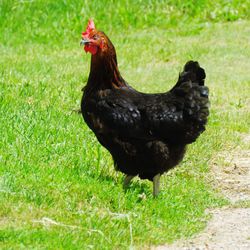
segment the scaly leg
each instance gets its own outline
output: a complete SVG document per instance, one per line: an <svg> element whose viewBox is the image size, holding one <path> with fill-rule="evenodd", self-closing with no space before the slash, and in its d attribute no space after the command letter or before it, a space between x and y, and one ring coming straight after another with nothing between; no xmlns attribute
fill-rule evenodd
<svg viewBox="0 0 250 250"><path fill-rule="evenodd" d="M131 181L135 176L131 175L126 175L123 183L123 188L126 189L129 185Z"/></svg>
<svg viewBox="0 0 250 250"><path fill-rule="evenodd" d="M160 188L160 176L162 175L158 174L154 176L153 179L153 196L155 197L159 194Z"/></svg>

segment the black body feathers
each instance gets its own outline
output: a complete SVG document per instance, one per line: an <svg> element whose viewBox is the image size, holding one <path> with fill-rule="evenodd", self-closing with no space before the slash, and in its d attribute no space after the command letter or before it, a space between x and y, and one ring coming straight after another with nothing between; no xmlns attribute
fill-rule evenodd
<svg viewBox="0 0 250 250"><path fill-rule="evenodd" d="M188 61L175 86L168 92L160 94L146 94L136 91L127 84L120 75L117 66L115 52L113 52L114 58L107 56L92 55L92 61L91 70L90 76L87 84L84 90L81 106L82 113L85 121L95 134L99 141L111 154L114 160L116 169L128 175L138 175L142 178L146 178L150 180L157 174L162 174L177 165L183 158L187 144L193 143L205 129L209 112L208 88L204 85L205 75L205 71L199 66L198 62Z"/></svg>

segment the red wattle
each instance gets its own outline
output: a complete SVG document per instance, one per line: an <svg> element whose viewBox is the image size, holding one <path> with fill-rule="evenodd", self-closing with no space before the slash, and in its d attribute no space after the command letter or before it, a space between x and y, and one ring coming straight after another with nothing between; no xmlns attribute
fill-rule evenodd
<svg viewBox="0 0 250 250"><path fill-rule="evenodd" d="M97 52L97 46L93 45L90 45L88 44L84 46L84 48L85 52L89 52L93 55L95 55Z"/></svg>

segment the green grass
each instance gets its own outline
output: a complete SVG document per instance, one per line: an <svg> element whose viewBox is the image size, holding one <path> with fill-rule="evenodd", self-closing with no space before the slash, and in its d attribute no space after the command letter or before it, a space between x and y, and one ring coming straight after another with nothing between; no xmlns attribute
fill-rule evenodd
<svg viewBox="0 0 250 250"><path fill-rule="evenodd" d="M249 35L250 31L249 11L250 3L246 1L218 1L215 5L204 0L195 5L195 1L143 1L136 3L132 1L87 1L83 4L78 1L0 1L0 147L0 249L127 249L132 245L139 248L169 242L198 233L205 225L207 218L204 212L206 208L220 206L227 203L210 185L209 164L216 159L218 151L231 151L237 146L243 147L241 140L242 134L249 133L250 57ZM193 59L198 60L207 71L207 81L211 95L211 114L207 130L196 143L190 146L182 164L162 178L162 191L158 199L153 199L151 192L151 182L136 180L126 193L122 188L122 175L114 171L111 158L106 150L99 145L94 136L84 123L82 117L71 111L79 107L83 87L88 77L90 55L86 55L79 46L80 34L90 16L94 18L97 26L108 34L116 47L120 69L124 77L133 87L146 92L160 92L169 89L175 82L179 72L187 60Z"/></svg>

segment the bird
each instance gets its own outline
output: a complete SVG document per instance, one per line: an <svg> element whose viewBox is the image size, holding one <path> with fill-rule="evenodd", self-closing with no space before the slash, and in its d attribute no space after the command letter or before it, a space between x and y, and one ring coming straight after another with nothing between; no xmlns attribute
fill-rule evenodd
<svg viewBox="0 0 250 250"><path fill-rule="evenodd" d="M205 83L206 73L197 61L188 61L177 78L176 84L169 90L163 93L150 94L137 91L126 82L119 71L115 47L105 33L96 29L94 22L91 18L88 22L86 30L82 33L80 45L84 46L85 53L91 53L91 59L89 76L83 91L81 102L81 111L84 121L93 132L100 144L108 150L113 158L115 170L122 172L124 176L123 187L128 188L133 178L137 176L142 179L147 179L153 182L153 198L160 193L160 177L181 162L186 152L187 146L195 141L205 130L209 114L209 90Z"/></svg>

